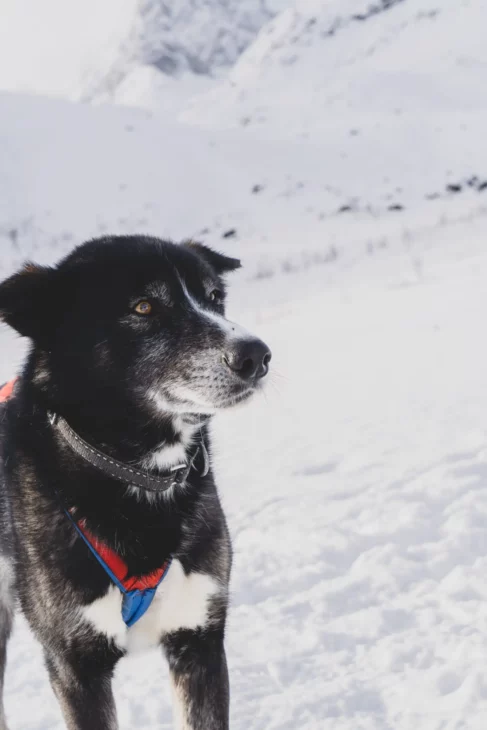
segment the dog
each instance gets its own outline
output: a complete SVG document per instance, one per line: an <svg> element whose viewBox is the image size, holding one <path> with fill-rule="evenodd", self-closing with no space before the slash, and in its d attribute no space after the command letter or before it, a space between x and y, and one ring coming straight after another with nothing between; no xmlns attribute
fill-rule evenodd
<svg viewBox="0 0 487 730"><path fill-rule="evenodd" d="M111 682L116 663L128 653L159 645L168 660L177 725L182 730L226 730L229 726L229 687L224 641L232 556L230 537L212 472L209 423L215 413L248 400L263 384L272 354L266 344L225 318L225 276L239 267L240 262L195 242L174 243L145 236L113 236L83 243L53 268L29 264L0 284L0 319L32 342L30 351L11 395L0 407L0 691L3 684L7 643L17 602L43 648L49 678L69 730L116 730L117 722ZM6 730L6 719L0 702L0 730Z"/></svg>

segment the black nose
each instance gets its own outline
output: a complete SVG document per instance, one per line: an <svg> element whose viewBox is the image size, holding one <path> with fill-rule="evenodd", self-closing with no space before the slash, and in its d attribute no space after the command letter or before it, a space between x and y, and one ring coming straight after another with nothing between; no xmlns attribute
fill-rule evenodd
<svg viewBox="0 0 487 730"><path fill-rule="evenodd" d="M257 338L235 342L226 351L223 357L225 364L233 371L245 380L249 380L261 378L265 376L269 369L269 363L271 359L271 353L266 344Z"/></svg>

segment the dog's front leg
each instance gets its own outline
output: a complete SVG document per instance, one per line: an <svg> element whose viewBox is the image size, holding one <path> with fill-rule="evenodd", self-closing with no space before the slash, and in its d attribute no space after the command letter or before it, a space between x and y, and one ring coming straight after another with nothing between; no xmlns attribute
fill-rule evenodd
<svg viewBox="0 0 487 730"><path fill-rule="evenodd" d="M229 730L229 686L227 666L223 642L223 627L215 629L181 630L167 636L164 642L164 646L170 669L174 701L174 713L178 730Z"/></svg>
<svg viewBox="0 0 487 730"><path fill-rule="evenodd" d="M118 726L111 685L112 671L100 671L91 661L83 662L83 658L71 662L57 654L46 655L46 662L52 687L61 708L68 730L117 730Z"/></svg>

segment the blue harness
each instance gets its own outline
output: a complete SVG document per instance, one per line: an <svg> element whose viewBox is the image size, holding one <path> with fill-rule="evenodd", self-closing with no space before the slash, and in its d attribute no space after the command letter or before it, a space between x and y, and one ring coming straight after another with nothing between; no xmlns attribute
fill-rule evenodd
<svg viewBox="0 0 487 730"><path fill-rule="evenodd" d="M131 627L143 616L150 606L160 583L165 579L173 558L166 560L161 568L146 576L127 578L128 569L124 561L109 547L98 540L88 532L82 523L77 523L68 510L64 510L68 518L74 526L77 532L115 585L119 588L123 596L122 607L122 618L127 627Z"/></svg>

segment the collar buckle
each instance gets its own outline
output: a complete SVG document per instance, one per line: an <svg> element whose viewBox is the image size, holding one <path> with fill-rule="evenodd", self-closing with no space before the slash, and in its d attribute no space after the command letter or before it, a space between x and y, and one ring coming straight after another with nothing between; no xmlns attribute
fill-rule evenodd
<svg viewBox="0 0 487 730"><path fill-rule="evenodd" d="M50 411L48 411L47 414L48 419L50 424L54 426L55 425L57 424L59 418L58 414Z"/></svg>

